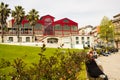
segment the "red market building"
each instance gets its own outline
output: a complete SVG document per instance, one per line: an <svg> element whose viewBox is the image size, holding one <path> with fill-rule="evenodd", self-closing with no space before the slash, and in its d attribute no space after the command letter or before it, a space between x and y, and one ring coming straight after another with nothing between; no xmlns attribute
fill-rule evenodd
<svg viewBox="0 0 120 80"><path fill-rule="evenodd" d="M79 35L78 28L78 23L71 20L67 18L59 19L61 20L54 21L55 17L54 17L50 15L47 15L43 16L38 20L36 25L34 27L34 41L41 42L43 41L48 43L52 41L55 42L59 42L59 38L69 37L72 36ZM31 42L32 33L32 29L31 25L30 25L28 20L25 17L24 20L23 19L21 25L19 25L19 34L21 39L19 40L22 42ZM17 37L16 38L17 34L17 26L14 21L14 19L10 20L8 24L9 24L6 32L4 32L6 37L7 36L9 37L6 39L14 42L14 38L16 41ZM23 40L24 39L26 40Z"/></svg>
<svg viewBox="0 0 120 80"><path fill-rule="evenodd" d="M92 37L88 35L89 36L85 36L79 35L78 24L79 23L75 22L72 20L68 18L64 18L57 20L54 19L56 18L50 15L46 15L44 16L43 16L39 19L34 27L34 38L33 36L32 27L29 23L29 22L26 18L26 16L22 21L20 26L19 24L19 41L22 46L23 43L23 45L27 44L26 45L42 46L40 45L44 43L43 42L48 45L45 46L48 47L55 47L53 48L59 47L64 44L64 47L62 48L83 48L84 43L89 42L89 44L90 46L92 41L93 43ZM5 31L4 32L4 42L7 43L11 43L18 44L18 37L17 33L18 29L17 31L18 24L17 26L14 20L15 19L13 19L9 21ZM1 36L0 38L0 43L1 41Z"/></svg>
<svg viewBox="0 0 120 80"><path fill-rule="evenodd" d="M35 29L34 32L36 35L41 35L45 36L47 35L64 36L68 35L72 34L70 35L74 35L78 34L78 23L75 22L67 18L59 19L61 20L54 21L55 18L54 17L50 15L45 15L47 16L42 16L37 22L37 23L34 28ZM22 35L27 34L31 34L32 28L28 21L25 19L24 19L21 24L20 27L21 36ZM10 32L14 34L15 31L16 33L17 26L14 22L13 18L11 21L12 21L12 25L9 29L8 27L8 32Z"/></svg>

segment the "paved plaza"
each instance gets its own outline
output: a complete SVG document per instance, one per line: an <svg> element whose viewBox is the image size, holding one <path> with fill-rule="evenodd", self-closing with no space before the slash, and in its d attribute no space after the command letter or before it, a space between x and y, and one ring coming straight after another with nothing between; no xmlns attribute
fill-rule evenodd
<svg viewBox="0 0 120 80"><path fill-rule="evenodd" d="M101 65L103 66L104 72L105 73L108 75L109 80L120 80L120 51L114 54L109 55L108 57L102 56L101 56L97 59L99 60Z"/></svg>

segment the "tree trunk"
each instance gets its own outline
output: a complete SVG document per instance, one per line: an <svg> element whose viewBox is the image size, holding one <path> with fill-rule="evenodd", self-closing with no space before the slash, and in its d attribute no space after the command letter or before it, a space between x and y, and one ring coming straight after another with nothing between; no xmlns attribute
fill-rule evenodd
<svg viewBox="0 0 120 80"><path fill-rule="evenodd" d="M2 24L1 27L1 32L2 44L4 41L4 28L3 30L4 24Z"/></svg>
<svg viewBox="0 0 120 80"><path fill-rule="evenodd" d="M106 49L108 46L108 38L106 34L106 41L105 45L106 43Z"/></svg>
<svg viewBox="0 0 120 80"><path fill-rule="evenodd" d="M18 42L20 42L19 35L19 24L17 27L17 36Z"/></svg>
<svg viewBox="0 0 120 80"><path fill-rule="evenodd" d="M32 42L34 42L35 41L34 36L34 26L32 26Z"/></svg>

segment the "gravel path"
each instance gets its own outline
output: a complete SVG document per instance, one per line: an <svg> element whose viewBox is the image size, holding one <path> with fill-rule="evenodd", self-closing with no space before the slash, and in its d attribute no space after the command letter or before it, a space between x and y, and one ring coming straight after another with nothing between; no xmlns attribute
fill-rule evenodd
<svg viewBox="0 0 120 80"><path fill-rule="evenodd" d="M120 80L120 52L117 53L113 54L112 54L107 57L103 56L100 57L99 56L98 61L100 61L100 63L103 67L104 73L108 75L109 80Z"/></svg>

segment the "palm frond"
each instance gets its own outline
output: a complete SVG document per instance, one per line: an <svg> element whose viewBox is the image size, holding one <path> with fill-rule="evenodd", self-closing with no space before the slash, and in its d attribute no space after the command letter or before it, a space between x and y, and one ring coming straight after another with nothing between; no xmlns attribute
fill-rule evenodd
<svg viewBox="0 0 120 80"><path fill-rule="evenodd" d="M25 13L24 8L21 7L23 6L15 6L15 10L12 11L12 17L16 20L14 21L18 24L16 25L20 25L23 19L24 19Z"/></svg>

